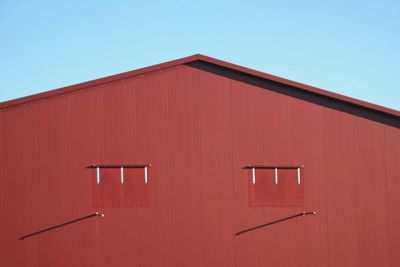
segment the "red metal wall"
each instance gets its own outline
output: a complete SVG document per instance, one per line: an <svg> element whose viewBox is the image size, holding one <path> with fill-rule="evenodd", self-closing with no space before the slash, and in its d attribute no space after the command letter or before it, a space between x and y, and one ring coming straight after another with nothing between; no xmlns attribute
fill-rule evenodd
<svg viewBox="0 0 400 267"><path fill-rule="evenodd" d="M400 130L396 128L290 97L186 66L179 66L145 75L5 109L0 112L1 174L0 266L158 266L219 266L361 266L400 266L400 216L396 209L400 202ZM19 237L42 228L58 224L96 211L92 206L92 188L93 170L85 167L93 163L150 163L151 208L104 208L105 219L92 218L20 241ZM316 210L318 215L298 218L235 237L234 233L246 228L298 213L304 209L293 207L249 207L249 170L242 168L249 164L304 164L305 210Z"/></svg>

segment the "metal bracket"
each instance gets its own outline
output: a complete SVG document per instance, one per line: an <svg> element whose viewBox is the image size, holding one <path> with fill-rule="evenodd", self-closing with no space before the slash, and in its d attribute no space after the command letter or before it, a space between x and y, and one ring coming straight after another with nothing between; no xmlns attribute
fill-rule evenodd
<svg viewBox="0 0 400 267"><path fill-rule="evenodd" d="M290 169L297 170L297 182L299 186L301 183L301 168L305 167L302 165L248 165L242 168L251 168L252 172L252 183L255 184L256 180L256 170L257 168L262 169L274 169L274 177L275 183L277 186L279 177L278 172L279 169Z"/></svg>
<svg viewBox="0 0 400 267"><path fill-rule="evenodd" d="M300 185L301 181L301 177L299 176L301 176L300 172L301 174L300 169L301 168L297 168L297 177L298 185Z"/></svg>
<svg viewBox="0 0 400 267"><path fill-rule="evenodd" d="M97 167L96 170L96 181L98 185L100 182L100 167Z"/></svg>
<svg viewBox="0 0 400 267"><path fill-rule="evenodd" d="M120 178L121 184L123 184L125 179L124 178L124 168L144 168L144 181L146 185L148 182L148 167L152 165L150 164L128 164L124 165L110 164L93 164L87 167L88 168L96 168L96 183L99 184L100 182L100 169L103 168L119 168L120 170Z"/></svg>

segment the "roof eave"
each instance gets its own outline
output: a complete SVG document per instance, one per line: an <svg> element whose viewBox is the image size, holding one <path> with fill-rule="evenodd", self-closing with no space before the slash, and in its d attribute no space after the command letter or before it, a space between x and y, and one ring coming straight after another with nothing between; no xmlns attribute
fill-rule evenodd
<svg viewBox="0 0 400 267"><path fill-rule="evenodd" d="M179 65L185 64L185 63L197 60L201 57L198 53L194 55L190 56L166 62L134 70L113 75L92 80L64 87L59 88L52 90L40 93L19 98L6 101L0 103L0 110L14 106L24 104L42 99L59 95L63 95L69 93L81 90L86 88L98 86L103 84L117 81L152 72L161 70Z"/></svg>
<svg viewBox="0 0 400 267"><path fill-rule="evenodd" d="M200 54L196 54L191 56L186 57L166 62L126 72L89 81L37 94L7 101L0 103L0 109L4 109L13 106L23 104L45 98L65 94L84 89L85 88L97 86L106 83L129 78L147 73L161 70L195 61L203 61L237 71L294 87L316 94L323 95L330 98L336 99L356 105L400 117L400 111L381 106L357 99L335 93L311 86L276 76L265 73L228 62L217 59Z"/></svg>
<svg viewBox="0 0 400 267"><path fill-rule="evenodd" d="M202 55L201 54L199 59L213 64L218 65L238 71L269 80L301 89L310 92L346 102L371 109L397 116L400 116L400 111L395 110L368 102L357 99L336 93L301 83L269 74L245 67Z"/></svg>

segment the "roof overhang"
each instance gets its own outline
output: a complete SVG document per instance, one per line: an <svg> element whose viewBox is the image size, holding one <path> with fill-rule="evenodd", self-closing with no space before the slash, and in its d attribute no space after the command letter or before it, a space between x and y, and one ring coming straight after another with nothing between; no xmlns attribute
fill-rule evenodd
<svg viewBox="0 0 400 267"><path fill-rule="evenodd" d="M143 68L73 85L37 94L0 103L0 109L5 109L14 106L27 103L52 96L61 95L111 82L129 78L151 72L158 71L180 65L185 65L211 72L220 75L245 82L284 94L318 104L377 121L400 128L400 111L395 110L370 103L339 94L328 91L304 84L279 77L241 66L220 60L199 54L196 54L191 56Z"/></svg>

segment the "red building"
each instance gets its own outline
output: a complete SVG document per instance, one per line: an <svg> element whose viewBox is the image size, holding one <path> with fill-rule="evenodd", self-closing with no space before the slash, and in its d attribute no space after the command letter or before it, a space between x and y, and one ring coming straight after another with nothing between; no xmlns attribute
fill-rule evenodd
<svg viewBox="0 0 400 267"><path fill-rule="evenodd" d="M201 55L189 57L40 94L0 103L0 201L0 266L138 266L142 267L277 266L360 266L400 266L400 214L397 209L400 203L400 112L266 74ZM278 222L279 220L305 212L315 211L317 216L300 216ZM237 235L240 231L269 222L276 223Z"/></svg>

